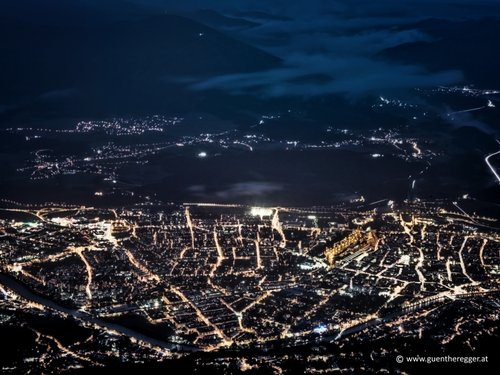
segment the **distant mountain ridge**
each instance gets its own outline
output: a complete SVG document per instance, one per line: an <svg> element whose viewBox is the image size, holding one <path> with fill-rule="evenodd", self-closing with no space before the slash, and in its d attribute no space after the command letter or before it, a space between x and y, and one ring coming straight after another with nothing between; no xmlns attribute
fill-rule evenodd
<svg viewBox="0 0 500 375"><path fill-rule="evenodd" d="M497 71L500 64L500 51L497 47L500 27L500 20L492 18L479 20L457 21L444 20L432 18L413 24L405 25L404 29L420 29L435 39L429 42L419 42L402 44L385 50L380 53L379 57L391 59L407 63L424 65L432 69L458 69L464 72L466 81L473 82L486 88L500 88L500 76Z"/></svg>

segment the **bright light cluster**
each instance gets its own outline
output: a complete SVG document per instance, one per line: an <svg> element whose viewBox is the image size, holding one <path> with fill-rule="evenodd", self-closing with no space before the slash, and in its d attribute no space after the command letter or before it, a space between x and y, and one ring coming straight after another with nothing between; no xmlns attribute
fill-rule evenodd
<svg viewBox="0 0 500 375"><path fill-rule="evenodd" d="M258 216L262 217L267 216L271 216L273 212L274 211L270 208L256 207L252 207L251 211L251 215L254 216Z"/></svg>

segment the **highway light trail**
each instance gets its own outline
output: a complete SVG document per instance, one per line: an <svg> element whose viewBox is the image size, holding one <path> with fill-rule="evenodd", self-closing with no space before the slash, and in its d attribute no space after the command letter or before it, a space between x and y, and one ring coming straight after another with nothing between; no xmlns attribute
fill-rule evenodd
<svg viewBox="0 0 500 375"><path fill-rule="evenodd" d="M254 240L256 253L257 268L259 269L262 268L260 252L260 235L258 230L256 236L258 237Z"/></svg>
<svg viewBox="0 0 500 375"><path fill-rule="evenodd" d="M441 252L443 247L440 242L440 232L437 232L436 237L436 243L437 247L436 258L438 261L442 259Z"/></svg>
<svg viewBox="0 0 500 375"><path fill-rule="evenodd" d="M194 251L195 245L195 239L192 221L191 219L190 212L188 207L185 208L185 212L186 222L188 227L190 231L191 237L191 249L193 249Z"/></svg>
<svg viewBox="0 0 500 375"><path fill-rule="evenodd" d="M489 155L485 157L485 161L491 171L497 180L499 185L500 185L500 174L497 172L495 167L491 164L490 159L495 156L500 154L500 151L497 151L497 152L490 154ZM500 143L498 140L496 141L499 143Z"/></svg>
<svg viewBox="0 0 500 375"><path fill-rule="evenodd" d="M471 112L481 110L487 108L487 106L480 106L482 107L477 107L464 110L457 111L448 113L447 116L450 116L456 114Z"/></svg>
<svg viewBox="0 0 500 375"><path fill-rule="evenodd" d="M241 331L251 333L255 333L255 331L251 329L247 328L243 325L243 315L242 313L237 311L229 304L221 298L222 299L219 299L221 303L225 306L236 316L238 321L238 325Z"/></svg>
<svg viewBox="0 0 500 375"><path fill-rule="evenodd" d="M452 278L451 265L451 259L452 258L448 257L446 262L446 266L447 276L450 283L452 282Z"/></svg>
<svg viewBox="0 0 500 375"><path fill-rule="evenodd" d="M411 232L411 230L403 218L402 213L400 216L400 223L403 228L404 232L405 233L407 234L409 238L408 245L412 245L414 242L414 237Z"/></svg>
<svg viewBox="0 0 500 375"><path fill-rule="evenodd" d="M130 250L126 249L125 248L125 253L129 261L134 267L138 269L143 273L148 276L149 279L154 281L159 282L160 280L159 276L151 272L147 267L137 260Z"/></svg>
<svg viewBox="0 0 500 375"><path fill-rule="evenodd" d="M275 231L276 230L281 237L282 240L279 246L283 248L286 247L286 240L284 232L281 223L280 223L278 214L279 210L280 209L276 208L272 217L272 223L271 221L272 227Z"/></svg>
<svg viewBox="0 0 500 375"><path fill-rule="evenodd" d="M210 277L213 277L217 269L225 258L224 255L223 250L220 245L218 238L216 227L214 225L213 234L214 242L216 247L217 253L217 260L212 269L210 272Z"/></svg>
<svg viewBox="0 0 500 375"><path fill-rule="evenodd" d="M472 284L477 284L477 282L471 278L469 274L467 273L466 268L463 257L463 251L467 241L469 238L470 237L466 236L463 241L458 253L459 255L460 263L462 271L463 274L469 279Z"/></svg>
<svg viewBox="0 0 500 375"><path fill-rule="evenodd" d="M464 210L459 206L457 202L453 202L453 205L459 209L463 214L473 222L477 224L477 221Z"/></svg>
<svg viewBox="0 0 500 375"><path fill-rule="evenodd" d="M38 282L42 285L44 285L46 284L45 281L31 274L23 269L22 268L19 272L23 275L34 280Z"/></svg>
<svg viewBox="0 0 500 375"><path fill-rule="evenodd" d="M422 151L421 150L418 146L417 142L411 142L414 152L413 156L416 157L420 157L422 155Z"/></svg>
<svg viewBox="0 0 500 375"><path fill-rule="evenodd" d="M86 268L87 274L87 282L85 288L86 293L89 300L93 299L92 298L91 286L93 277L92 268L90 264L83 254L84 249L82 248L76 248L72 251L77 254L78 254L84 264Z"/></svg>
<svg viewBox="0 0 500 375"><path fill-rule="evenodd" d="M415 270L418 276L419 280L421 284L420 288L423 292L425 289L425 284L426 280L421 270L423 266L424 260L424 255L422 250L420 247L416 247L419 252L419 258L417 263L415 267Z"/></svg>
<svg viewBox="0 0 500 375"><path fill-rule="evenodd" d="M488 240L487 239L483 239L483 241L479 251L479 256L482 267L485 268L484 258L483 253L484 255L484 249L488 242Z"/></svg>
<svg viewBox="0 0 500 375"><path fill-rule="evenodd" d="M1 286L0 287L0 292L4 295L5 299L8 299L9 297L9 295L7 291Z"/></svg>

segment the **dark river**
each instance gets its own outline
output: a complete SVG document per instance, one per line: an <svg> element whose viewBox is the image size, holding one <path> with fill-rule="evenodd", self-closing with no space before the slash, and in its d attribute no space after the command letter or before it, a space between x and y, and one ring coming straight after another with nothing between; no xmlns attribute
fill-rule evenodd
<svg viewBox="0 0 500 375"><path fill-rule="evenodd" d="M83 311L69 309L62 306L47 298L41 296L34 293L25 286L10 276L0 273L0 284L13 291L17 294L28 300L42 305L49 308L72 316L77 319L89 322L107 330L112 330L131 338L134 338L160 348L181 351L195 351L200 350L194 346L175 344L155 339L120 325L111 323L95 317Z"/></svg>

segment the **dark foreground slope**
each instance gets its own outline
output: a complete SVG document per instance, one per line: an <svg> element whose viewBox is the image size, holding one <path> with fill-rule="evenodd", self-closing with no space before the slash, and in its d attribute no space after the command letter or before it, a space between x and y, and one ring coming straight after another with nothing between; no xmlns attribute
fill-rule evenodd
<svg viewBox="0 0 500 375"><path fill-rule="evenodd" d="M146 113L151 111L188 110L206 100L205 95L186 89L186 84L210 75L235 72L247 72L274 67L280 63L278 59L258 49L233 39L211 28L181 16L164 15L145 18L116 21L110 24L68 26L54 25L38 25L11 18L0 21L0 33L4 36L0 42L0 114L6 117L42 115L53 117L67 114L74 115L107 115L115 113Z"/></svg>

